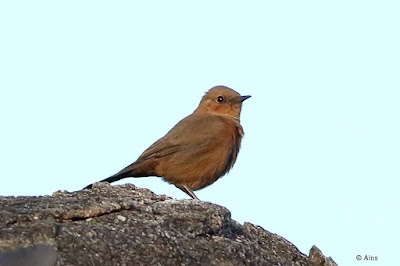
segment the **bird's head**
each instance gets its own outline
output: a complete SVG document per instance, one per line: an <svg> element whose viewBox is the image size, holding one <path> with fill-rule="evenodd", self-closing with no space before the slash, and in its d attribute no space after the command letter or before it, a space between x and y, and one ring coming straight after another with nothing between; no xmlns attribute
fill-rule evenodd
<svg viewBox="0 0 400 266"><path fill-rule="evenodd" d="M242 96L235 91L227 87L223 86L215 86L208 91L203 97L198 107L194 112L196 114L207 114L205 113L227 116L239 120L242 102L252 96Z"/></svg>

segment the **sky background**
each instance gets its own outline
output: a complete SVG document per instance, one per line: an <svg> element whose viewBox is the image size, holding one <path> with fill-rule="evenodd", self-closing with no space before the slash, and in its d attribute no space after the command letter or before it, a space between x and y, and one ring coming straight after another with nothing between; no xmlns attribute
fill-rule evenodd
<svg viewBox="0 0 400 266"><path fill-rule="evenodd" d="M306 254L314 244L340 265L394 265L399 263L400 213L399 179L400 175L400 105L400 2L394 1L265 1L1 1L0 6L0 116L1 120L0 147L0 195L50 195L57 190L74 191L117 172L135 160L145 149L196 108L203 94L213 86L222 84L252 98L244 102L241 119L245 134L236 165L228 174L212 185L196 193L200 199L227 207L236 221L248 221L286 238ZM183 192L155 177L139 179L123 179L118 184L129 183L180 199L188 197ZM356 261L356 255L378 256L378 261Z"/></svg>

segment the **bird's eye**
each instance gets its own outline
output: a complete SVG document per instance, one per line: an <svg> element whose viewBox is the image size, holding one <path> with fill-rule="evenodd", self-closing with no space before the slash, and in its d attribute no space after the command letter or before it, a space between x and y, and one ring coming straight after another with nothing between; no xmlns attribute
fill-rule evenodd
<svg viewBox="0 0 400 266"><path fill-rule="evenodd" d="M224 98L222 96L218 96L217 101L219 103L223 102L224 100Z"/></svg>

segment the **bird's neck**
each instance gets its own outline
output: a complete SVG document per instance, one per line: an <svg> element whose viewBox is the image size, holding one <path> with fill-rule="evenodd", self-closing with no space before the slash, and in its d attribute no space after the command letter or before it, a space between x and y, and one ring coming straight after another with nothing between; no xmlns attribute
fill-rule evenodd
<svg viewBox="0 0 400 266"><path fill-rule="evenodd" d="M240 118L236 116L234 116L230 114L214 114L217 115L222 116L227 118L230 119L231 119L237 122L238 123L240 123Z"/></svg>
<svg viewBox="0 0 400 266"><path fill-rule="evenodd" d="M221 117L223 117L230 120L235 122L236 123L240 125L240 120L239 116L237 116L227 113L221 113L213 112L209 110L207 111L197 109L192 113L195 115L213 115Z"/></svg>
<svg viewBox="0 0 400 266"><path fill-rule="evenodd" d="M192 113L194 114L213 115L215 115L227 118L235 121L238 123L240 123L240 113L236 113L238 112L231 109L225 110L224 111L226 112L221 112L221 110L216 110L202 106L200 106Z"/></svg>

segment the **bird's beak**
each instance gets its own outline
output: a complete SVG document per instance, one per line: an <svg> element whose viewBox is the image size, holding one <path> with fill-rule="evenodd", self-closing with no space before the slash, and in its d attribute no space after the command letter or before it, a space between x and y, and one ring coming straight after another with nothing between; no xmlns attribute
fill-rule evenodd
<svg viewBox="0 0 400 266"><path fill-rule="evenodd" d="M236 101L238 102L242 102L251 97L252 96L248 95L246 96L239 96Z"/></svg>

